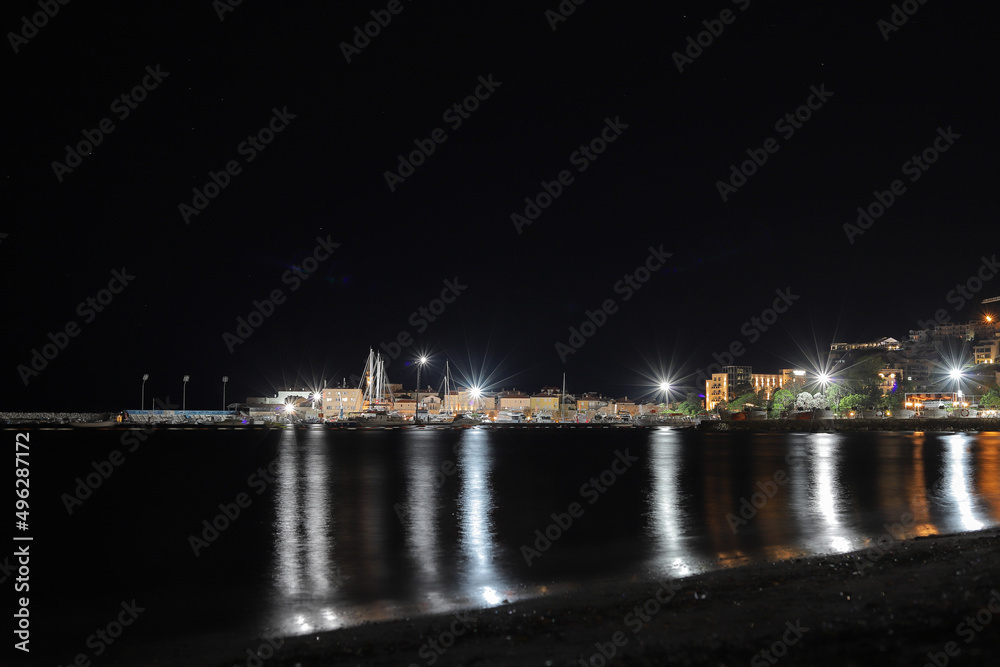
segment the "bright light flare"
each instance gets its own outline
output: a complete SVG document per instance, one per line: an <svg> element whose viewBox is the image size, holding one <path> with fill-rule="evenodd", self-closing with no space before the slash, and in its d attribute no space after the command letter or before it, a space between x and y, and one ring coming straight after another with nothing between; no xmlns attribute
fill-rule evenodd
<svg viewBox="0 0 1000 667"><path fill-rule="evenodd" d="M286 404L284 407L285 412L286 412L290 413L295 411L295 406L292 404Z"/></svg>

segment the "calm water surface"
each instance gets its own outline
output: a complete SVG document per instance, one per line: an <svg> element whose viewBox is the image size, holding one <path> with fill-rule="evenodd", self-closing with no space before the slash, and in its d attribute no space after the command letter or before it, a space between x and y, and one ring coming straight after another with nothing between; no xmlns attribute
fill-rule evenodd
<svg viewBox="0 0 1000 667"><path fill-rule="evenodd" d="M132 631L134 641L152 641L179 634L304 634L358 623L472 606L482 607L614 581L685 576L707 570L810 554L843 552L871 546L893 523L903 527L907 537L975 530L1000 524L1000 434L701 434L660 429L540 430L425 430L337 431L292 429L267 433L159 432L137 447L87 499L67 513L64 496L113 449L123 450L119 433L40 432L33 441L35 497L42 503L37 551L52 565L39 574L42 603L60 610L59 632L79 644L125 600L138 599L150 621ZM231 508L242 492L250 502L235 519L220 519L220 503ZM207 540L203 520L226 527Z"/></svg>

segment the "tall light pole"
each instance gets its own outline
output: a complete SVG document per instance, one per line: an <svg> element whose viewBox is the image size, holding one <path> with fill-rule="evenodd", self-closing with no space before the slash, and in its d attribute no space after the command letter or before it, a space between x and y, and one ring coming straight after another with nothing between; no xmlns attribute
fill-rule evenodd
<svg viewBox="0 0 1000 667"><path fill-rule="evenodd" d="M225 412L226 408L225 394L226 390L226 384L228 381L228 376L224 376L222 377L223 387L223 409Z"/></svg>
<svg viewBox="0 0 1000 667"><path fill-rule="evenodd" d="M421 356L417 362L418 367L417 372L417 386L415 407L414 422L415 424L419 423L418 412L420 403L419 399L420 389L420 376L421 368L427 361L427 356Z"/></svg>
<svg viewBox="0 0 1000 667"><path fill-rule="evenodd" d="M186 385L190 378L190 375L184 375L182 381L183 381L182 400L182 411L186 411Z"/></svg>
<svg viewBox="0 0 1000 667"><path fill-rule="evenodd" d="M144 411L144 383L148 380L149 374L147 373L142 376L141 394L140 409Z"/></svg>
<svg viewBox="0 0 1000 667"><path fill-rule="evenodd" d="M830 404L828 391L831 380L830 376L826 373L820 373L817 378L821 388L823 395L827 402L827 407L831 410L832 414L835 410Z"/></svg>

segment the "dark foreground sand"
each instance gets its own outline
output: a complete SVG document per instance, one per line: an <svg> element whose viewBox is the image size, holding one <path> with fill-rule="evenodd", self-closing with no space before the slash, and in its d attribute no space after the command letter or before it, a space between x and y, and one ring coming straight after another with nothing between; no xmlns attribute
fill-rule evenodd
<svg viewBox="0 0 1000 667"><path fill-rule="evenodd" d="M259 663L268 667L331 665L604 665L922 665L999 665L1000 649L1000 531L996 528L969 534L930 537L892 544L884 550L808 558L723 570L675 580L673 594L660 583L629 583L581 594L554 596L462 614L464 621L452 614L368 625L286 640L276 654ZM244 653L218 665L257 664ZM647 605L647 621L641 621L635 607ZM614 656L605 663L595 642Z"/></svg>

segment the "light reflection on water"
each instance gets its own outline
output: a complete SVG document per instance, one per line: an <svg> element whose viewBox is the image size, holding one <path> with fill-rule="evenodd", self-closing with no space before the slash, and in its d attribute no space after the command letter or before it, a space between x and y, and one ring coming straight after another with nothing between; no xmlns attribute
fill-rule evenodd
<svg viewBox="0 0 1000 667"><path fill-rule="evenodd" d="M972 443L968 435L964 434L954 434L947 438L945 461L945 475L947 492L944 497L946 503L954 507L957 511L960 524L959 530L968 531L980 530L985 527L984 523L977 518L978 510L974 505L971 489L972 482L971 463L972 456L970 450Z"/></svg>
<svg viewBox="0 0 1000 667"><path fill-rule="evenodd" d="M802 517L805 521L815 520L820 534L818 545L821 550L827 550L833 553L842 553L858 548L850 541L844 524L846 520L846 500L844 496L844 486L838 478L839 454L840 441L843 436L836 434L817 434L812 444L812 473L808 490L810 501L806 504L814 518Z"/></svg>
<svg viewBox="0 0 1000 667"><path fill-rule="evenodd" d="M429 429L381 434L357 433L348 441L340 434L285 431L278 445L278 472L273 497L273 573L265 630L300 635L362 622L494 605L555 591L579 588L600 577L681 577L711 569L818 553L841 553L870 546L893 524L912 514L905 537L979 529L1000 523L1000 434L883 434L862 439L844 434L764 435L742 440L711 438L662 429L631 433L628 443L643 462L626 474L528 568L520 550L552 512L564 512L580 482L607 465L608 455L619 443L590 440L583 449L555 443L555 434L534 434L529 441L476 428L453 434ZM757 496L743 522L733 523L747 502L769 487L778 471L788 478L773 494Z"/></svg>
<svg viewBox="0 0 1000 667"><path fill-rule="evenodd" d="M302 634L320 630L336 629L342 625L331 598L332 589L340 583L341 575L335 559L335 550L332 487L328 468L332 463L332 454L317 447L301 451L290 434L285 434L278 458L279 465L275 498L275 581L282 615L273 625L284 634Z"/></svg>
<svg viewBox="0 0 1000 667"><path fill-rule="evenodd" d="M470 592L473 597L472 603L478 606L492 606L501 602L503 598L499 592L506 590L495 567L496 549L496 540L491 514L493 510L493 495L490 475L493 463L492 449L486 439L486 432L481 430L465 430L459 454L459 469L462 477L460 500L460 547L465 558L461 574L465 590Z"/></svg>
<svg viewBox="0 0 1000 667"><path fill-rule="evenodd" d="M650 497L649 530L656 546L651 570L661 570L662 575L677 577L687 576L702 568L694 560L687 543L689 538L685 533L688 521L685 511L686 499L681 497L680 481L683 474L683 459L680 454L683 444L678 436L678 431L664 430L655 430L651 435L651 446L649 458L651 492Z"/></svg>

